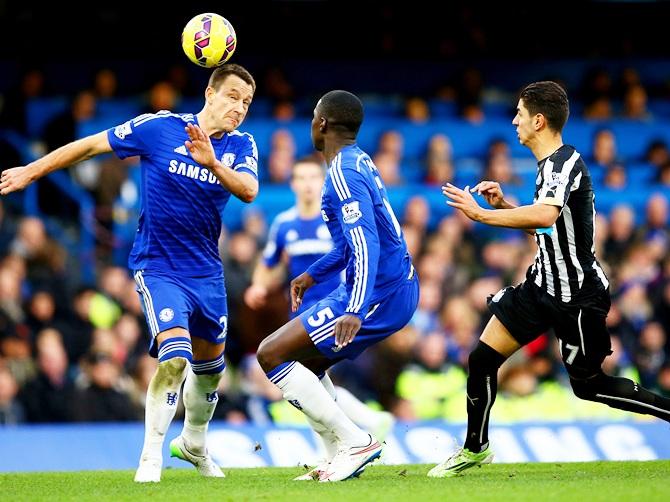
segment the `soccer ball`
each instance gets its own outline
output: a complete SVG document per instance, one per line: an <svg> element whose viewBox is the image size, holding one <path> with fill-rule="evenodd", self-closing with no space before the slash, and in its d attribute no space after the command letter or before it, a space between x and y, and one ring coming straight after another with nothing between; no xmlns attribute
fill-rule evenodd
<svg viewBox="0 0 670 502"><path fill-rule="evenodd" d="M200 66L210 68L222 65L231 57L236 47L237 41L235 32L231 23L221 16L214 13L205 13L193 17L186 25L182 33L182 48L189 59Z"/></svg>

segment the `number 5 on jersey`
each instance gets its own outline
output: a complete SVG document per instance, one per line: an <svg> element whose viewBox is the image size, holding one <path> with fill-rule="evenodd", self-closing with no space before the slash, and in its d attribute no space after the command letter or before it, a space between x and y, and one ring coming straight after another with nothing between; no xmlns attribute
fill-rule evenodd
<svg viewBox="0 0 670 502"><path fill-rule="evenodd" d="M307 319L309 325L315 328L322 326L326 321L334 318L335 316L333 312L330 307L325 307L312 316Z"/></svg>

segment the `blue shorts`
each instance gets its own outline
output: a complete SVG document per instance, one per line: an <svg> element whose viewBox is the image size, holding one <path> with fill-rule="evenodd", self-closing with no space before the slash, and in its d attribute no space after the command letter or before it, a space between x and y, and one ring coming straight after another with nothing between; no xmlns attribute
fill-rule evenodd
<svg viewBox="0 0 670 502"><path fill-rule="evenodd" d="M354 359L368 347L384 339L405 327L411 319L418 305L419 291L419 282L413 271L410 277L390 295L380 302L370 305L368 313L363 321L360 329L351 343L341 349L336 346L334 334L334 326L338 318L344 314L350 298L346 291L346 285L342 284L330 294L299 316L303 325L314 344L322 354L331 359Z"/></svg>
<svg viewBox="0 0 670 502"><path fill-rule="evenodd" d="M150 355L157 357L157 345L154 340L158 334L171 328L180 327L186 329L192 337L200 338L215 344L225 343L227 331L227 300L223 277L176 278L170 275L153 271L149 272L141 271L134 271L134 276L147 322L152 338Z"/></svg>

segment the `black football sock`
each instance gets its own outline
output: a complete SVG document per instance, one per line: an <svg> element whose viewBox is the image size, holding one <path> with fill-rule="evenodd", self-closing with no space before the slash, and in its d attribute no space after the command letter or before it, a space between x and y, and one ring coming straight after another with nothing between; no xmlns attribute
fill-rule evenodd
<svg viewBox="0 0 670 502"><path fill-rule="evenodd" d="M498 370L506 358L485 343L479 341L477 345L469 357L469 373L467 383L467 400L468 428L464 447L473 452L479 452L488 445L488 435L489 415L497 393L497 374Z"/></svg>
<svg viewBox="0 0 670 502"><path fill-rule="evenodd" d="M613 377L602 373L588 379L570 379L575 395L583 399L604 403L611 407L637 413L652 415L670 422L670 399L661 396L651 392L638 384L628 379L619 377Z"/></svg>

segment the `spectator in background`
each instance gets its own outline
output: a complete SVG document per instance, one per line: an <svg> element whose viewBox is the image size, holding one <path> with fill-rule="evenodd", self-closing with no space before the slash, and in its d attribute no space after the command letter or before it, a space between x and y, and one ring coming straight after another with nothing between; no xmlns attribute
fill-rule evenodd
<svg viewBox="0 0 670 502"><path fill-rule="evenodd" d="M412 124L424 124L430 120L430 110L427 103L423 98L417 97L410 97L405 104L405 116Z"/></svg>
<svg viewBox="0 0 670 502"><path fill-rule="evenodd" d="M118 88L118 82L116 73L112 70L108 68L104 68L97 71L94 77L93 90L97 98L103 100L109 100L116 97Z"/></svg>
<svg viewBox="0 0 670 502"><path fill-rule="evenodd" d="M48 328L39 332L36 341L36 347L38 371L37 375L25 385L21 393L21 399L26 411L26 418L28 422L38 423L70 421L75 389L73 381L68 372L68 359L62 341L61 333L52 328Z"/></svg>
<svg viewBox="0 0 670 502"><path fill-rule="evenodd" d="M32 334L35 334L46 328L54 326L56 319L56 304L52 293L47 290L42 289L36 291L30 299L25 310L27 315L26 322Z"/></svg>
<svg viewBox="0 0 670 502"><path fill-rule="evenodd" d="M457 89L457 105L459 116L468 122L478 124L484 121L485 115L482 107L483 83L483 78L480 71L472 67L465 70L460 79Z"/></svg>
<svg viewBox="0 0 670 502"><path fill-rule="evenodd" d="M658 389L658 376L661 369L668 361L668 356L665 351L666 335L660 323L656 322L648 322L642 329L639 339L639 343L635 355L635 364L639 372L640 380L640 384L647 388Z"/></svg>
<svg viewBox="0 0 670 502"><path fill-rule="evenodd" d="M81 124L94 118L96 114L97 103L95 94L90 90L85 90L78 93L72 101L69 109L55 117L46 124L42 139L47 152L51 152L64 144L69 143L79 138L79 129ZM47 179L37 181L40 209L45 213L74 222L78 220L79 212L78 205L67 197L63 197L62 192L54 188L53 183ZM87 159L75 165L70 173L73 180L91 192L97 186L100 170L100 162L95 159Z"/></svg>
<svg viewBox="0 0 670 502"><path fill-rule="evenodd" d="M634 84L625 91L624 97L622 118L630 120L643 121L649 121L653 119L653 116L647 107L648 98L645 88L640 84Z"/></svg>
<svg viewBox="0 0 670 502"><path fill-rule="evenodd" d="M294 104L290 101L283 100L274 104L273 108L272 115L274 119L280 122L289 122L293 120L296 116L296 112Z"/></svg>
<svg viewBox="0 0 670 502"><path fill-rule="evenodd" d="M431 211L427 200L422 195L415 195L408 200L405 207L403 218L403 225L413 227L420 231L422 235L426 236L431 216Z"/></svg>
<svg viewBox="0 0 670 502"><path fill-rule="evenodd" d="M422 282L417 309L410 323L419 333L421 336L439 329L439 318L438 314L442 299L441 290L441 286L439 282L433 280L431 281Z"/></svg>
<svg viewBox="0 0 670 502"><path fill-rule="evenodd" d="M275 101L292 101L294 97L294 90L292 85L289 81L281 67L275 66L268 69L263 78L263 84L264 94Z"/></svg>
<svg viewBox="0 0 670 502"><path fill-rule="evenodd" d="M30 287L38 289L43 288L53 292L56 298L63 300L68 297L67 290L70 283L66 270L67 253L64 248L48 235L43 221L36 217L25 217L20 221L17 234L10 246L10 251L25 260L27 271L27 277Z"/></svg>
<svg viewBox="0 0 670 502"><path fill-rule="evenodd" d="M666 187L670 186L670 160L659 167L659 172L657 176L657 183L664 185Z"/></svg>
<svg viewBox="0 0 670 502"><path fill-rule="evenodd" d="M287 129L278 129L273 134L271 138L271 148L268 160L268 165L269 179L271 183L280 184L287 184L291 175L292 167L295 162L296 150L296 144L292 133Z"/></svg>
<svg viewBox="0 0 670 502"><path fill-rule="evenodd" d="M594 168L605 168L617 160L617 152L616 139L614 133L608 129L600 129L594 134L591 148L592 154L591 165L592 163Z"/></svg>
<svg viewBox="0 0 670 502"><path fill-rule="evenodd" d="M64 325L60 330L63 335L63 342L69 361L78 362L82 356L88 352L92 341L94 327L91 321L91 307L92 299L96 292L95 290L87 286L83 286L78 289L73 298L71 314Z"/></svg>
<svg viewBox="0 0 670 502"><path fill-rule="evenodd" d="M605 120L611 118L613 114L612 100L613 86L612 80L610 74L603 68L593 68L586 74L582 84L581 97L584 107L583 117L587 119L596 120Z"/></svg>
<svg viewBox="0 0 670 502"><path fill-rule="evenodd" d="M254 262L259 250L256 238L244 232L238 232L231 235L227 242L228 250L223 259L225 274L225 281L229 311L238 313L228 318L226 349L226 357L235 363L239 362L245 353L254 352L260 341L259 337L262 333L249 334L246 327L253 324L253 318L258 315L244 304L243 300L244 292L251 284Z"/></svg>
<svg viewBox="0 0 670 502"><path fill-rule="evenodd" d="M466 369L468 363L468 356L477 341L478 336L479 320L476 311L468 300L466 296L454 296L447 300L441 312L441 316L442 324L446 331L447 349L448 359Z"/></svg>
<svg viewBox="0 0 670 502"><path fill-rule="evenodd" d="M89 90L85 90L78 93L72 101L70 108L66 111L56 116L50 121L46 125L42 138L44 142L47 152L53 151L64 144L71 142L78 138L78 129L81 123L91 119L96 115L96 97L93 91Z"/></svg>
<svg viewBox="0 0 670 502"><path fill-rule="evenodd" d="M146 99L146 106L143 113L155 113L164 110L175 110L179 100L179 96L176 90L172 84L166 81L161 81L154 84L151 88Z"/></svg>
<svg viewBox="0 0 670 502"><path fill-rule="evenodd" d="M42 71L38 69L31 69L24 73L18 87L12 89L2 96L0 98L0 129L6 128L27 137L29 132L27 121L27 106L30 100L40 97L44 90L44 75Z"/></svg>
<svg viewBox="0 0 670 502"><path fill-rule="evenodd" d="M665 140L661 139L654 139L647 147L644 158L644 161L656 167L660 170L664 165L670 163L670 150Z"/></svg>
<svg viewBox="0 0 670 502"><path fill-rule="evenodd" d="M414 349L414 362L403 369L397 380L397 394L412 406L412 415L422 420L441 419L462 420L465 415L465 408L462 401L463 392L465 391L466 377L464 370L448 361L445 337L441 332L433 332L420 338Z"/></svg>
<svg viewBox="0 0 670 502"><path fill-rule="evenodd" d="M504 153L496 153L488 158L484 174L481 179L496 181L502 184L509 185L522 185L523 181L514 171L511 157Z"/></svg>
<svg viewBox="0 0 670 502"><path fill-rule="evenodd" d="M119 368L107 354L99 352L88 354L82 364L85 378L81 387L77 389L74 400L73 413L75 420L86 422L114 421L118 422L139 420L140 415L131 400L128 393L121 388L121 373Z"/></svg>
<svg viewBox="0 0 670 502"><path fill-rule="evenodd" d="M387 186L397 186L403 184L401 173L401 169L398 158L390 152L384 152L386 151L375 154L373 161L378 171L381 178Z"/></svg>
<svg viewBox="0 0 670 502"><path fill-rule="evenodd" d="M632 208L626 204L618 204L612 210L610 214L610 229L609 236L604 245L604 258L607 263L612 266L617 266L623 259L626 252L634 241L635 219L635 214Z"/></svg>
<svg viewBox="0 0 670 502"><path fill-rule="evenodd" d="M625 166L622 162L614 161L606 167L603 183L605 187L615 190L622 190L626 188L627 184L627 174Z"/></svg>
<svg viewBox="0 0 670 502"><path fill-rule="evenodd" d="M0 356L4 356L5 360L5 364L12 373L14 378L20 387L33 378L36 373L36 364L32 357L31 346L27 330L24 325L20 327L24 329L17 330L14 334L6 335L0 339Z"/></svg>
<svg viewBox="0 0 670 502"><path fill-rule="evenodd" d="M404 153L404 138L400 132L393 130L387 130L381 134L378 143L377 153L382 153L380 152L388 153L393 156L399 161L402 160Z"/></svg>
<svg viewBox="0 0 670 502"><path fill-rule="evenodd" d="M404 141L402 134L397 131L390 130L382 133L379 140L377 153L373 157L373 161L379 172L381 178L387 186L393 186L403 184L400 165L403 157Z"/></svg>
<svg viewBox="0 0 670 502"><path fill-rule="evenodd" d="M4 339L5 337L27 335L27 328L24 324L26 320L26 317L22 307L22 283L25 277L25 269L23 260L9 260L5 259L0 266L0 340Z"/></svg>
<svg viewBox="0 0 670 502"><path fill-rule="evenodd" d="M453 148L450 138L444 134L439 133L432 136L429 140L426 159L426 174L424 182L430 185L442 185L453 180L454 175L453 156Z"/></svg>
<svg viewBox="0 0 670 502"><path fill-rule="evenodd" d="M19 388L12 372L4 363L0 357L0 425L15 425L24 421L24 410L20 402L17 398Z"/></svg>
<svg viewBox="0 0 670 502"><path fill-rule="evenodd" d="M655 193L648 199L646 207L646 218L643 225L637 229L636 236L638 240L646 242L658 241L662 246L662 251L668 250L667 249L670 238L670 230L668 226L669 211L667 198L661 193ZM660 253L656 258L660 260L664 253Z"/></svg>

